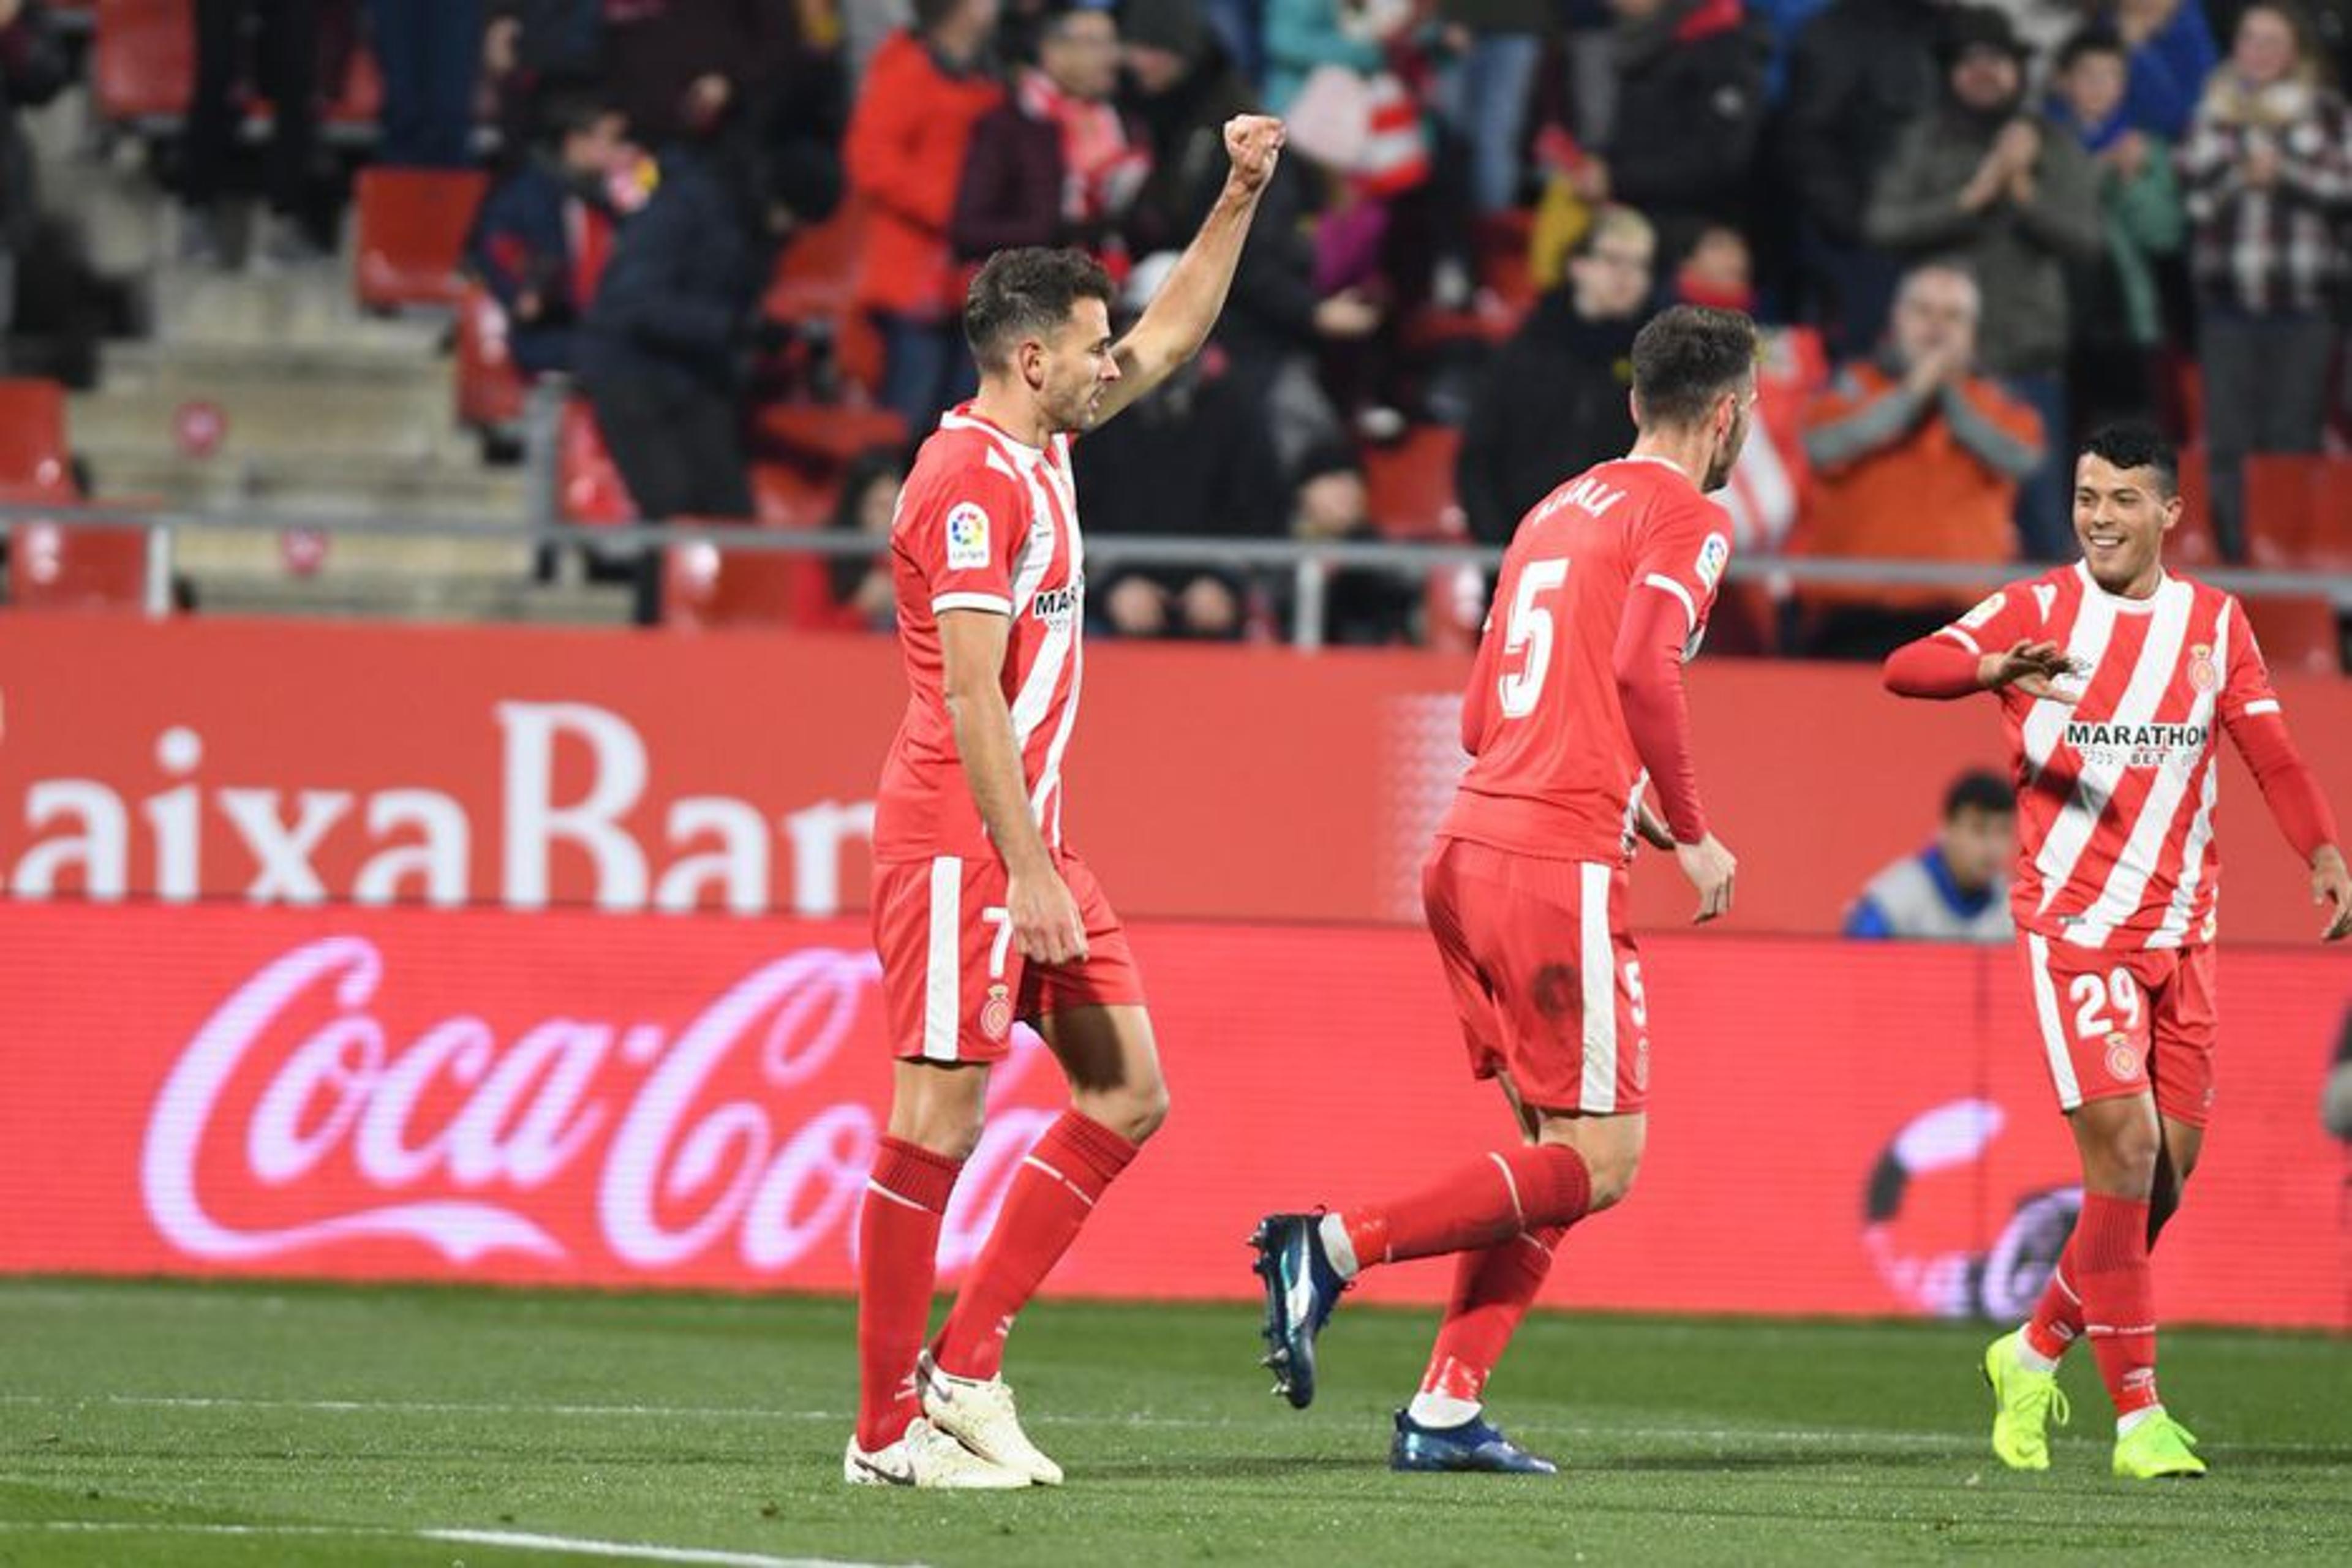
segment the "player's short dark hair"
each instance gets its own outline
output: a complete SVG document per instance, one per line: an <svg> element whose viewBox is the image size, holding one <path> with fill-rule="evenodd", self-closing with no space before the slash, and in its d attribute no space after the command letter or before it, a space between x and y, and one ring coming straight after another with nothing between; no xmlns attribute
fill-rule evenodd
<svg viewBox="0 0 2352 1568"><path fill-rule="evenodd" d="M2054 72L2061 76L2070 72L2080 60L2091 55L2110 55L2127 61L2130 50L2115 28L2105 23L2094 22L2078 29L2065 39L2055 58Z"/></svg>
<svg viewBox="0 0 2352 1568"><path fill-rule="evenodd" d="M1634 398L1643 427L1692 426L1704 419L1721 396L1737 387L1754 370L1760 345L1755 323L1746 313L1707 307L1676 304L1653 319L1636 334L1632 352Z"/></svg>
<svg viewBox="0 0 2352 1568"><path fill-rule="evenodd" d="M2015 793L2010 783L2000 774L1985 770L1973 770L1958 776L1948 789L1943 802L1943 820L1949 823L1964 811L1972 810L1997 816L2013 816L2017 808Z"/></svg>
<svg viewBox="0 0 2352 1568"><path fill-rule="evenodd" d="M982 370L999 368L1014 342L1024 335L1052 333L1067 321L1077 300L1091 298L1110 305L1115 290L1108 273L1093 258L1078 250L1026 247L1000 251L989 258L969 287L964 310L964 335Z"/></svg>
<svg viewBox="0 0 2352 1568"><path fill-rule="evenodd" d="M2156 427L2144 422L2129 421L2106 425L2093 433L2083 445L2080 455L2096 456L2119 469L2151 468L2158 476L2161 495L2168 499L2177 493L2179 470L2177 453L2168 440Z"/></svg>

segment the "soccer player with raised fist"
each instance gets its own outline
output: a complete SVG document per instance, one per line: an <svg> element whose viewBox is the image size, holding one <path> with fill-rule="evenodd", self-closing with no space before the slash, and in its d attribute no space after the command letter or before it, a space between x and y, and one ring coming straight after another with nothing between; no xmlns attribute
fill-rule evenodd
<svg viewBox="0 0 2352 1568"><path fill-rule="evenodd" d="M2011 900L2045 1064L2082 1160L2084 1198L2074 1233L2029 1323L1991 1343L1982 1363L1994 1397L1993 1450L2011 1468L2048 1468L2047 1425L2068 1418L2055 1369L2073 1342L2087 1338L2117 1415L2114 1473L2134 1479L2202 1475L2207 1467L2158 1394L2151 1247L2182 1199L2215 1099L2218 725L2239 749L2293 849L2307 865L2328 942L2352 933L2352 886L2329 807L2294 745L2242 605L2231 595L2165 570L2161 543L2181 515L2175 454L2154 430L2122 425L2095 434L2077 457L2072 516L2082 559L1999 592L1940 631L1895 651L1884 667L1887 688L1903 696L1946 700L1990 690L2000 704L2016 771L2020 847Z"/></svg>

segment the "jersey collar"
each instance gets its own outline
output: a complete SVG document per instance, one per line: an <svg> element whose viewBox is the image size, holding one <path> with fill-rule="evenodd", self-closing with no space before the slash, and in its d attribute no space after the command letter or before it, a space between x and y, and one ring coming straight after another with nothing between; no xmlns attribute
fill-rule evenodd
<svg viewBox="0 0 2352 1568"><path fill-rule="evenodd" d="M2079 560L2074 565L2086 596L2094 596L2104 601L2119 613L2142 615L2155 613L2178 582L2159 565L2159 578L2154 592L2145 599L2133 598L2111 593L2100 585L2088 571L2087 563Z"/></svg>

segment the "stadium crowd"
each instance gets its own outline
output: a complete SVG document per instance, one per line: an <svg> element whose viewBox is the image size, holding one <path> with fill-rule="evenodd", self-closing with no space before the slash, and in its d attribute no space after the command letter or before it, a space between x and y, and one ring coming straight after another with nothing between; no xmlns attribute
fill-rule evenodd
<svg viewBox="0 0 2352 1568"><path fill-rule="evenodd" d="M583 394L638 512L655 518L752 514L748 417L761 400L871 398L918 440L973 384L956 312L978 261L1009 245L1078 245L1099 256L1139 310L1223 178L1217 128L1244 107L1284 115L1291 138L1210 352L1134 417L1076 448L1092 533L1502 539L1550 485L1630 441L1628 347L1645 319L1677 300L1749 309L1769 326L1756 437L1724 497L1741 550L1991 563L2067 556L2069 453L2086 431L2116 416L2151 416L2205 457L2215 552L2250 554L2240 468L2250 453L2319 453L2348 401L2339 379L2352 199L2352 119L2335 84L2352 59L2352 4L2252 0L195 0L195 85L177 172L184 263L214 266L232 84L247 79L278 105L314 105L322 35L364 37L384 79L379 162L495 170L466 255L505 313L517 365ZM1089 609L1106 631L1216 638L1280 632L1285 587L1206 563L1101 577ZM1875 655L1950 607L1920 593L1811 593L1782 606L1789 641L1824 654ZM268 262L301 265L325 242L309 108L275 115L258 184L276 219L255 247ZM832 330L769 312L770 283L796 247L854 212L859 236L844 279L867 365ZM1420 587L1362 573L1333 584L1336 640L1408 641L1427 630ZM48 5L0 0L0 77L9 107L53 89ZM1437 528L1393 527L1366 468L1436 470L1458 505ZM888 625L887 581L845 566L831 575L842 625ZM870 527L887 513L837 483L836 526ZM904 469L895 442L855 464L859 489ZM8 179L5 235L20 234L24 184Z"/></svg>

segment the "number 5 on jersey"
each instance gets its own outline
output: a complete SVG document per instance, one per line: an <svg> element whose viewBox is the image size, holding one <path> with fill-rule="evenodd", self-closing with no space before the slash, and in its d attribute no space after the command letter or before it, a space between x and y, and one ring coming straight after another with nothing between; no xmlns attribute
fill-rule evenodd
<svg viewBox="0 0 2352 1568"><path fill-rule="evenodd" d="M1564 584L1570 563L1565 557L1530 562L1518 577L1507 622L1505 657L1524 653L1524 661L1517 669L1507 669L1499 679L1497 690L1503 715L1509 719L1521 719L1535 711L1550 666L1556 631L1552 608L1538 602L1543 595L1558 591Z"/></svg>

